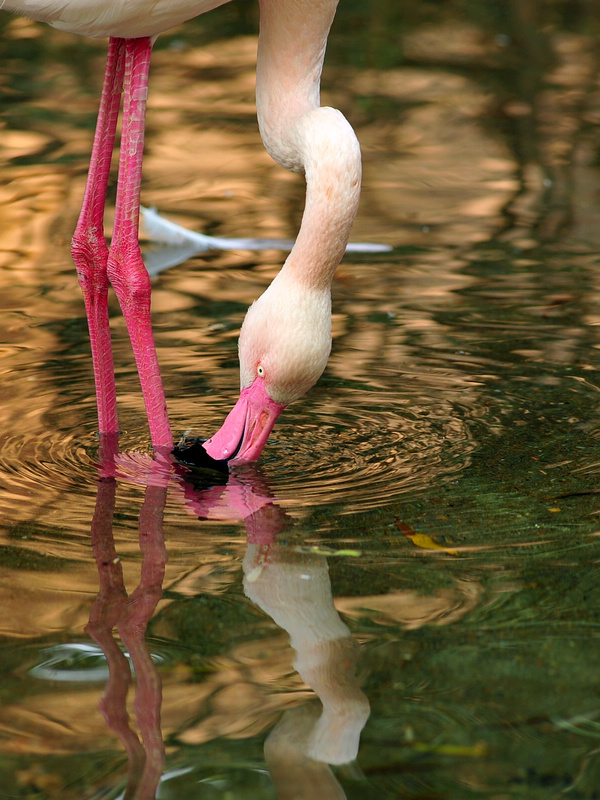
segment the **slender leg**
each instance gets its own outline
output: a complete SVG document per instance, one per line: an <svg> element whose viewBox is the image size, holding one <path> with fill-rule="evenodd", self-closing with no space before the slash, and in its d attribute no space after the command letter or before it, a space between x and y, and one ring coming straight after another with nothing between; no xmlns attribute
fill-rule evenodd
<svg viewBox="0 0 600 800"><path fill-rule="evenodd" d="M124 98L119 174L113 237L108 259L108 277L118 297L128 330L139 374L154 448L159 450L172 449L173 442L168 419L165 398L152 331L150 313L150 280L143 262L138 241L139 205L144 137L145 116L151 45L150 38L125 40Z"/></svg>
<svg viewBox="0 0 600 800"><path fill-rule="evenodd" d="M107 62L99 112L84 200L72 244L72 253L84 299L89 328L98 410L100 434L118 434L115 380L109 324L107 295L109 285L107 271L108 250L104 236L104 212L109 175L122 90L124 66L124 40L112 38L109 43Z"/></svg>

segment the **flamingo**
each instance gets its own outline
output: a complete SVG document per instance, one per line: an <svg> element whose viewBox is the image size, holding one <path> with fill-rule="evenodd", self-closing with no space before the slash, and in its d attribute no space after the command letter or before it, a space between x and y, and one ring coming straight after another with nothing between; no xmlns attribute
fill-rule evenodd
<svg viewBox="0 0 600 800"><path fill-rule="evenodd" d="M210 459L237 464L257 460L281 411L304 395L324 372L331 348L331 283L348 241L360 197L361 152L353 129L339 110L320 106L320 79L328 35L339 0L260 0L256 95L259 130L269 155L289 170L305 173L306 203L297 240L276 278L248 310L239 336L240 396L220 429L202 445ZM158 34L229 1L219 0L0 0L0 7L86 37L109 37L107 63L85 194L72 243L72 253L84 299L90 335L100 434L118 435L116 392L107 303L108 284L112 284L124 315L140 379L154 452L171 452L173 442L152 331L150 312L150 281L142 259L138 239L141 177L148 75L152 45ZM121 96L123 100L121 149L113 235L109 249L103 235L104 206Z"/></svg>

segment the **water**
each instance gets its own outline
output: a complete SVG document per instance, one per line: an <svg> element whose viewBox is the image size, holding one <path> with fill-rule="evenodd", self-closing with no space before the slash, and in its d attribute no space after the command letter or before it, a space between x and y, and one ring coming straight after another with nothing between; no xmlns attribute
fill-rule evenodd
<svg viewBox="0 0 600 800"><path fill-rule="evenodd" d="M392 254L346 256L334 285L334 348L326 374L308 397L283 413L258 466L240 468L226 481L152 463L143 407L122 318L112 305L122 437L117 473L98 481L100 457L86 323L68 248L83 189L105 47L3 16L0 160L0 505L1 509L0 796L23 798L289 798L599 798L598 615L599 414L598 341L598 16L591 4L461 6L415 2L408 10L384 1L342 5L329 50L323 97L352 119L364 149L364 190L353 239L391 244ZM260 145L253 109L254 7L240 2L162 38L154 54L143 202L187 226L220 236L294 237L303 205L303 182L273 164ZM174 432L207 436L217 428L234 399L238 382L236 336L246 308L278 271L281 253L243 251L196 257L154 278L155 330Z"/></svg>

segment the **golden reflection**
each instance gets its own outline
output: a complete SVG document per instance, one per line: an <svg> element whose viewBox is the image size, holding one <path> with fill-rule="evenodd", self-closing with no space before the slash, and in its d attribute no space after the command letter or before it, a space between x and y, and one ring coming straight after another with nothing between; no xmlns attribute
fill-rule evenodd
<svg viewBox="0 0 600 800"><path fill-rule="evenodd" d="M407 630L413 630L428 625L439 626L453 624L473 610L479 604L484 587L478 582L457 581L453 589L441 589L428 596L412 591L394 591L384 595L341 598L336 601L336 608L350 619L359 619L366 615L381 625L401 625Z"/></svg>

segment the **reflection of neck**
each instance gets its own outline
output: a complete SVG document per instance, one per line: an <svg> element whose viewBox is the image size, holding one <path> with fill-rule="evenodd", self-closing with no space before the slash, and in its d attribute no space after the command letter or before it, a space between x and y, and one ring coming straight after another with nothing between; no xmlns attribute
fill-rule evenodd
<svg viewBox="0 0 600 800"><path fill-rule="evenodd" d="M103 650L108 664L109 676L100 707L108 726L119 737L128 755L129 769L127 797L154 798L163 769L165 756L160 726L161 680L144 638L147 625L161 596L166 559L162 526L162 516L166 498L166 486L148 486L139 519L140 542L143 558L140 583L129 597L124 584L122 567L116 552L112 529L116 496L116 481L112 478L103 477L99 480L96 507L92 523L91 538L99 576L99 592L90 612L89 622L85 630ZM113 634L114 626L131 659L136 677L135 710L143 745L130 725L126 707L126 699L131 679L129 665ZM100 472L106 475L110 470L106 467Z"/></svg>
<svg viewBox="0 0 600 800"><path fill-rule="evenodd" d="M356 757L360 733L369 713L368 701L358 686L354 671L356 659L356 643L339 617L333 603L326 559L323 555L297 552L281 545L260 546L249 544L244 563L246 595L265 611L281 627L289 633L292 647L296 650L295 667L304 681L315 691L323 705L323 712L304 739L304 755L315 760L331 764L347 763Z"/></svg>

